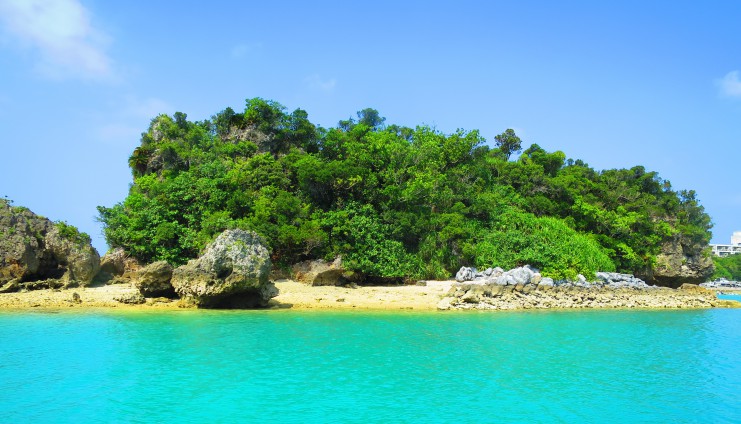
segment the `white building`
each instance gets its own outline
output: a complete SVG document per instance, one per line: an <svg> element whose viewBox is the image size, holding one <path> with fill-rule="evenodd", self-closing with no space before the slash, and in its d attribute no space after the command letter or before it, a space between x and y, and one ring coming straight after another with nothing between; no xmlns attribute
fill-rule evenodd
<svg viewBox="0 0 741 424"><path fill-rule="evenodd" d="M717 256L723 257L735 254L741 253L741 231L735 231L731 237L731 244L710 244L712 249L712 253Z"/></svg>

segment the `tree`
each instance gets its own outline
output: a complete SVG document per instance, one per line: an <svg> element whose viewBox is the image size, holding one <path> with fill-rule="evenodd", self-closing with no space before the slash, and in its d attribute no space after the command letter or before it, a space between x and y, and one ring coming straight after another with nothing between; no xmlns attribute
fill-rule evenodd
<svg viewBox="0 0 741 424"><path fill-rule="evenodd" d="M386 118L385 117L381 117L378 111L372 108L366 108L362 110L357 112L358 120L358 124L366 125L372 129L376 130L382 128Z"/></svg>
<svg viewBox="0 0 741 424"><path fill-rule="evenodd" d="M513 129L507 129L506 131L496 136L495 137L495 145L508 161L512 154L521 151L521 140L515 133Z"/></svg>

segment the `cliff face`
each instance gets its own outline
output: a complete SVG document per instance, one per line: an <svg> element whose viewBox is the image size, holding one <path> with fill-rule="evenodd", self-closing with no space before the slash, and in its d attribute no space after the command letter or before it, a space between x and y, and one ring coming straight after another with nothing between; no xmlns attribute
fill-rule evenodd
<svg viewBox="0 0 741 424"><path fill-rule="evenodd" d="M707 280L714 271L714 265L711 257L707 250L707 245L695 243L688 240L680 235L673 238L662 245L661 253L657 257L654 267L638 275L650 284L668 287L677 288L686 283L693 284L699 284Z"/></svg>
<svg viewBox="0 0 741 424"><path fill-rule="evenodd" d="M11 206L8 201L0 201L0 286L13 281L15 287L18 283L50 279L60 279L63 284L77 283L83 285L89 283L98 272L100 259L98 253L90 244L89 238L78 233L76 229L65 224L56 224L46 218L37 215L25 208Z"/></svg>

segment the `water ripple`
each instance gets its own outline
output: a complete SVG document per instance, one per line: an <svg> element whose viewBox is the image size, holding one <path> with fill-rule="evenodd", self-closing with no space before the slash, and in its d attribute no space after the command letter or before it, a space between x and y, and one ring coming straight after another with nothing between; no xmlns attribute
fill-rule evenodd
<svg viewBox="0 0 741 424"><path fill-rule="evenodd" d="M259 312L204 312L136 314L0 314L0 412L6 422L226 422L268 420L279 422L533 422L741 422L741 310L709 310L705 311L610 311L454 314Z"/></svg>

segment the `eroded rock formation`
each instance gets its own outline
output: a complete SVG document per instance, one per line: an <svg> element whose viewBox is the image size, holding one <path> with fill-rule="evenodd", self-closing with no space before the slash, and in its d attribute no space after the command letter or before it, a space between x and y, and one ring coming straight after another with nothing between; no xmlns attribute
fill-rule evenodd
<svg viewBox="0 0 741 424"><path fill-rule="evenodd" d="M227 230L216 238L205 250L201 257L175 269L171 281L175 290L182 298L190 301L201 307L265 307L270 299L278 294L277 287L268 279L271 269L271 263L268 251L260 237L256 233L240 230Z"/></svg>
<svg viewBox="0 0 741 424"><path fill-rule="evenodd" d="M706 251L707 246L692 242L678 235L662 245L661 253L657 256L655 265L649 270L639 273L639 277L645 280L650 284L674 288L678 288L683 284L699 284L704 282L714 273L714 265L710 253Z"/></svg>
<svg viewBox="0 0 741 424"><path fill-rule="evenodd" d="M35 285L30 283L47 280L58 280L62 286L83 285L89 284L97 274L100 267L100 258L96 250L91 246L89 237L78 232L75 228L62 223L54 223L48 219L35 214L26 208L11 206L7 200L0 202L0 286L4 287L12 282L20 288L33 289Z"/></svg>

